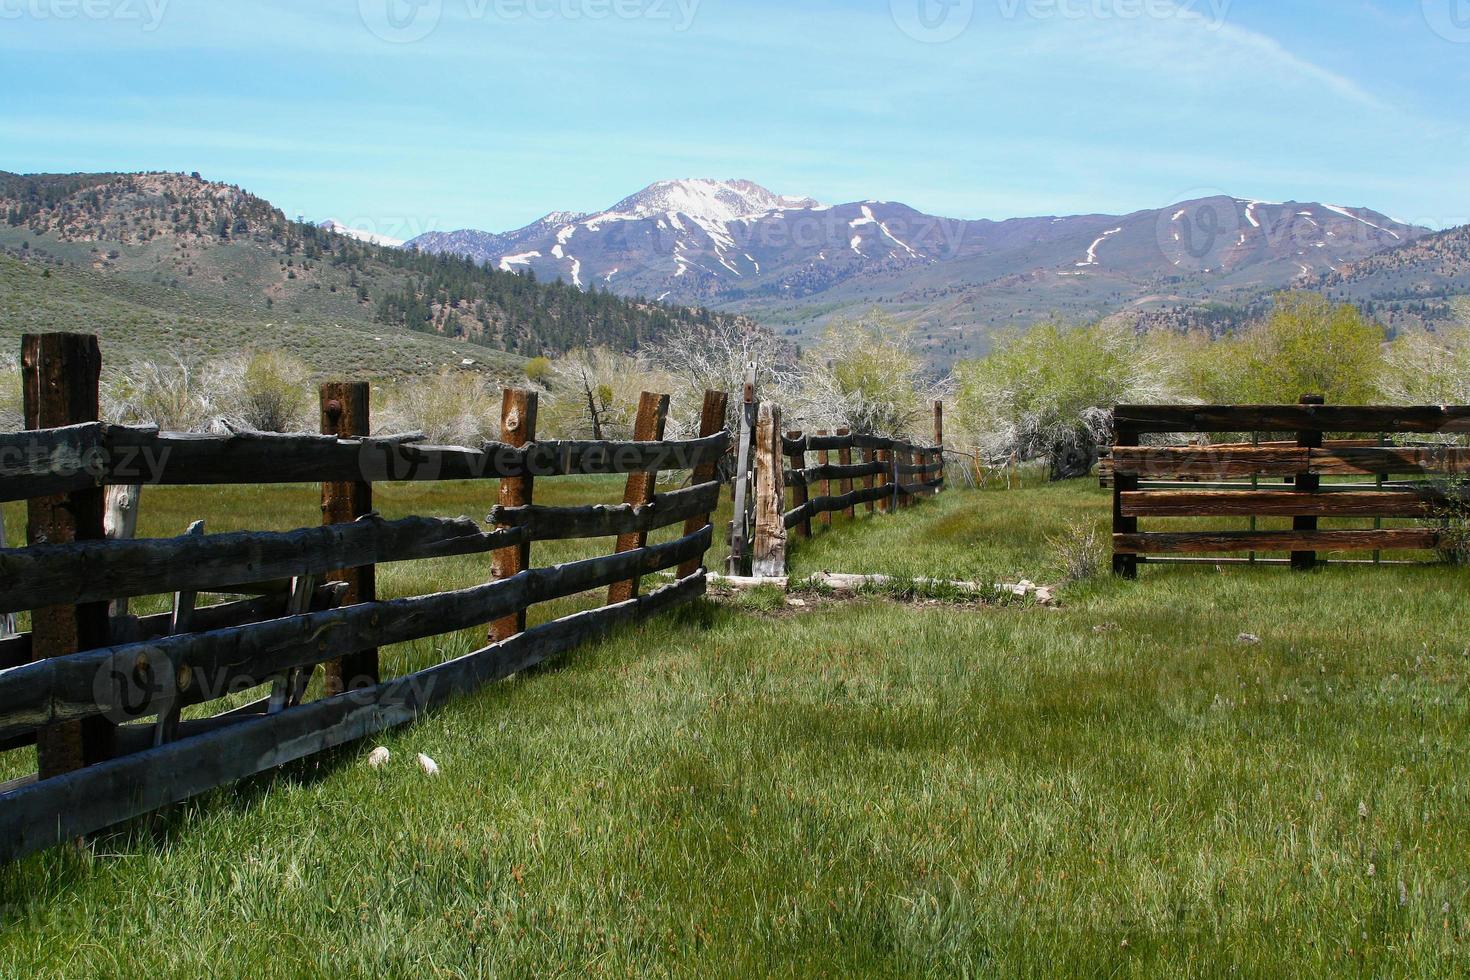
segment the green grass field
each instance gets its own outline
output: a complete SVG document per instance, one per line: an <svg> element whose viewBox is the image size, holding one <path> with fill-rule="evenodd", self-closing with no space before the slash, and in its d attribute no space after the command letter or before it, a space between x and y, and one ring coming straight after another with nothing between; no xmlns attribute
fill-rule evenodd
<svg viewBox="0 0 1470 980"><path fill-rule="evenodd" d="M1137 583L1101 579L1064 588L1061 609L807 595L799 608L770 593L708 599L448 707L420 724L210 795L110 834L0 869L0 976L601 975L1344 975L1447 976L1465 969L1470 906L1466 674L1470 573L1458 569L1331 567L1305 576L1274 568L1144 568ZM796 550L797 575L821 570L1056 582L1061 570L1046 541L1062 519L1106 523L1109 498L1092 482L1007 491L955 491L901 514L845 525ZM173 534L200 516L214 529L308 524L319 517L310 487L144 492L144 534ZM383 512L485 515L491 496L485 487L382 488ZM382 574L384 594L420 592L483 580L488 560L395 568ZM616 480L538 483L547 503L617 499ZM395 668L471 649L477 638L467 634L390 653ZM597 551L597 542L537 549L537 564ZM412 761L422 751L440 762L442 776L427 778ZM376 744L394 752L381 771L364 764ZM596 598L557 604L536 619L586 605Z"/></svg>

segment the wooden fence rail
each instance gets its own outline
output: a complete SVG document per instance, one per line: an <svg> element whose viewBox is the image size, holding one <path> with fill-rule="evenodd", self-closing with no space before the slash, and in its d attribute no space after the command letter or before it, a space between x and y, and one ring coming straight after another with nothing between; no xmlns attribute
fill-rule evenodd
<svg viewBox="0 0 1470 980"><path fill-rule="evenodd" d="M1289 563L1302 571L1316 566L1323 551L1371 552L1435 550L1442 542L1441 533L1432 526L1383 527L1384 520L1434 520L1467 499L1466 489L1454 480L1470 473L1470 447L1426 443L1422 437L1470 434L1470 407L1326 406L1318 396L1304 396L1300 404L1284 406L1120 406L1114 413L1116 440L1105 471L1113 487L1113 564L1115 573L1132 578L1141 562L1196 561L1205 555L1248 556L1218 560L1282 563L1287 559L1258 557L1263 553L1290 554ZM1228 518L1249 518L1249 529L1141 531L1140 518ZM1257 433L1257 441L1183 446L1141 445L1145 433ZM1371 519L1372 527L1319 528L1321 519ZM1292 527L1266 531L1257 527L1257 519L1289 519ZM1293 440L1258 440L1261 433L1295 432ZM1329 438L1328 434L1370 433L1376 438Z"/></svg>
<svg viewBox="0 0 1470 980"><path fill-rule="evenodd" d="M91 832L225 783L413 719L439 703L564 652L620 623L642 618L701 595L719 490L718 464L728 451L724 392L706 394L700 439L662 440L668 397L647 392L634 441L536 441L536 394L507 390L501 419L502 441L475 448L427 446L419 436L370 437L367 385L330 383L321 389L321 434L184 434L98 422L97 386L101 360L95 337L79 335L26 336L22 360L28 430L0 437L0 501L28 500L29 546L0 550L0 616L30 611L31 631L0 637L0 751L36 744L38 772L0 787L0 859L10 859ZM205 533L201 524L176 539L135 539L130 532L142 486L321 483L324 525L283 532ZM371 509L374 482L496 479L498 500L485 528L468 518L384 520ZM493 554L493 580L457 591L383 601L375 596L377 564L478 554ZM379 678L378 648L474 628L489 628L490 645L467 656L386 681ZM628 474L624 503L615 506L547 507L533 501L537 477ZM615 553L548 567L532 565L533 541L617 537ZM609 589L604 606L526 630L526 610L537 603ZM270 695L213 716L183 718L182 710L260 688ZM129 597L174 594L172 612L139 618L125 614ZM104 525L104 487L124 487L131 511ZM655 476L665 471L693 471L691 486L656 493ZM641 577L676 567L676 584L639 596ZM307 680L318 664L324 667L324 697L306 703ZM648 532L679 524L684 532L677 540L648 545ZM252 597L195 607L202 593Z"/></svg>

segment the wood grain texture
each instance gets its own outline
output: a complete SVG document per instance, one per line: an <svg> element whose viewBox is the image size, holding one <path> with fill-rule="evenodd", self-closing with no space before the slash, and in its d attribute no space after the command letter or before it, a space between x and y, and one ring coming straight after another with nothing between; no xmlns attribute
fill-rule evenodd
<svg viewBox="0 0 1470 980"><path fill-rule="evenodd" d="M1407 407L1300 405L1225 406L1125 406L1115 408L1115 423L1137 432L1297 432L1302 431L1390 433L1470 433L1470 407Z"/></svg>
<svg viewBox="0 0 1470 980"><path fill-rule="evenodd" d="M696 532L705 524L712 524L714 513L718 506L719 492L718 476L719 470L719 460L712 459L695 467L691 475L691 490L697 491L701 487L713 486L713 498L708 507L701 513L692 514L687 517L684 529L686 535ZM700 436L705 437L725 432L728 405L728 395L725 391L706 391L701 409ZM702 560L690 559L678 568L678 578L685 578L697 572Z"/></svg>
<svg viewBox="0 0 1470 980"><path fill-rule="evenodd" d="M643 391L635 419L634 438L640 442L656 442L663 440L670 404L670 395ZM646 506L652 503L656 490L656 473L633 473L628 476L625 489L624 504L634 508ZM628 601L638 594L640 581L636 578L613 583L609 588L607 603L613 605ZM635 530L618 536L615 550L620 553L637 550L647 543L647 531Z"/></svg>
<svg viewBox="0 0 1470 980"><path fill-rule="evenodd" d="M785 493L782 460L781 409L773 403L761 402L759 411L755 442L756 448L756 505L755 538L752 564L753 574L759 576L785 575L787 563L787 528L784 518ZM809 522L801 526L810 534ZM804 488L799 492L802 499L806 496Z"/></svg>
<svg viewBox="0 0 1470 980"><path fill-rule="evenodd" d="M1426 518L1439 512L1449 502L1445 492L1430 488L1423 490L1400 490L1303 493L1292 490L1262 490L1138 491L1123 493L1123 514L1132 517L1180 517L1277 516Z"/></svg>
<svg viewBox="0 0 1470 980"><path fill-rule="evenodd" d="M1246 552L1417 550L1435 549L1439 541L1439 532L1429 529L1403 529L1381 530L1266 531L1165 533L1161 532L1114 534L1114 552L1121 554L1186 554Z"/></svg>

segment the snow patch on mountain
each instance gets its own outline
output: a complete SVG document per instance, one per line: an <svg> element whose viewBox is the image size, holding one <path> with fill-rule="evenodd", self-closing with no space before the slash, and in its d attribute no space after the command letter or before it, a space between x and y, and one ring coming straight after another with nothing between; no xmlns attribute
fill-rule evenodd
<svg viewBox="0 0 1470 980"><path fill-rule="evenodd" d="M389 247L401 247L405 244L404 240L360 229L349 227L333 219L329 219L320 223L319 227L324 230L366 243Z"/></svg>

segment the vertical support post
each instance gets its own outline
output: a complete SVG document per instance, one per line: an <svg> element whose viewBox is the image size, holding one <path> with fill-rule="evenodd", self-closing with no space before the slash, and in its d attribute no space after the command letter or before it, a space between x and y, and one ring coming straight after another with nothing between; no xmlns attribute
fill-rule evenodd
<svg viewBox="0 0 1470 980"><path fill-rule="evenodd" d="M705 392L701 415L700 438L716 435L724 430L728 403L728 396L726 392L709 390ZM711 460L698 466L693 470L691 484L696 487L717 479L719 460ZM685 536L698 532L712 521L713 513L687 519L684 528ZM682 579L696 573L703 564L702 559L689 559L678 568L678 576Z"/></svg>
<svg viewBox="0 0 1470 980"><path fill-rule="evenodd" d="M912 475L902 472L903 468L913 464L914 456L911 450L905 447L896 450L895 457L895 479L897 486L897 493L898 507L903 510L912 507L914 501L912 495L907 489L908 482L912 479Z"/></svg>
<svg viewBox="0 0 1470 980"><path fill-rule="evenodd" d="M936 399L933 404L934 416L933 444L935 448L935 470L930 479L943 481L945 477L944 468L945 461L944 452L943 401ZM933 493L937 494L945 488L942 481Z"/></svg>
<svg viewBox="0 0 1470 980"><path fill-rule="evenodd" d="M860 451L863 461L870 464L878 461L878 454L872 448ZM863 476L863 485L865 490L872 490L877 483L878 477L871 473ZM866 503L867 512L871 515L875 513L877 508L877 501L870 498Z"/></svg>
<svg viewBox="0 0 1470 980"><path fill-rule="evenodd" d="M659 442L663 440L670 403L670 396L643 391L640 399L634 430L634 440L638 442ZM624 502L634 507L640 507L652 502L656 491L658 470L628 474ZM614 583L609 587L608 604L621 603L635 598L639 593L640 579L636 578ZM639 531L617 537L616 552L621 553L638 550L646 545L648 533Z"/></svg>
<svg viewBox="0 0 1470 980"><path fill-rule="evenodd" d="M1122 497L1123 493L1136 491L1139 483L1137 474L1126 474L1118 469L1116 448L1138 445L1139 433L1134 429L1118 425L1115 419L1113 490L1113 531L1115 543L1112 562L1114 574L1127 579L1137 579L1138 558L1137 554L1124 554L1116 551L1116 535L1138 533L1138 518L1123 516Z"/></svg>
<svg viewBox="0 0 1470 980"><path fill-rule="evenodd" d="M790 456L790 466L794 473L792 484L792 509L803 507L809 502L809 490L806 479L802 472L806 467L806 453L804 449L792 452ZM797 524L795 529L799 537L809 540L812 536L811 518L807 516ZM786 434L788 439L801 441L804 447L806 437L802 431L793 431ZM776 414L779 418L779 409Z"/></svg>
<svg viewBox="0 0 1470 980"><path fill-rule="evenodd" d="M747 362L740 410L741 414L733 483L733 509L730 539L730 551L727 561L727 574L738 577L746 572L750 538L749 504L751 497L752 460L751 455L757 407L755 399L757 366L755 362Z"/></svg>
<svg viewBox="0 0 1470 980"><path fill-rule="evenodd" d="M878 511L889 515L894 509L894 491L891 485L893 476L893 454L891 449L878 449L873 452L874 458L882 464L882 469L877 478L878 487L886 488L887 492L877 502Z"/></svg>
<svg viewBox="0 0 1470 980"><path fill-rule="evenodd" d="M0 639L16 634L15 623L15 618L13 613L0 614ZM3 507L0 507L0 547L6 547L6 537Z"/></svg>
<svg viewBox="0 0 1470 980"><path fill-rule="evenodd" d="M756 431L756 517L752 574L761 577L780 577L787 575L787 535L783 513L785 494L783 467L781 412L779 406L769 402L761 402Z"/></svg>
<svg viewBox="0 0 1470 980"><path fill-rule="evenodd" d="M820 497L831 497L831 478L825 478L821 481L820 490ZM825 527L831 528L833 518L830 510L823 510L819 518L821 524ZM818 464L823 467L830 464L830 452L824 449L818 451ZM829 435L828 430L818 430L817 435L823 437Z"/></svg>
<svg viewBox="0 0 1470 980"><path fill-rule="evenodd" d="M367 437L371 432L369 385L365 382L329 382L320 386L320 433L343 439ZM373 487L365 481L322 484L322 521L324 525L352 523L373 513ZM325 695L331 696L376 685L379 681L379 659L377 649L366 649L324 664ZM348 583L343 605L376 602L376 570L374 564L329 572L327 579Z"/></svg>
<svg viewBox="0 0 1470 980"><path fill-rule="evenodd" d="M536 392L523 389L505 389L503 393L500 442L514 448L520 448L535 441L539 400ZM512 577L528 568L530 563L530 541L493 552L492 574L498 580ZM499 481L497 504L504 507L519 507L533 504L534 477L528 473L517 477L505 477ZM500 642L525 630L526 621L525 609L492 623L489 632L490 642Z"/></svg>
<svg viewBox="0 0 1470 980"><path fill-rule="evenodd" d="M853 449L848 446L840 449L838 454L839 464L843 466L851 466L853 461ZM855 484L851 477L843 477L839 484L839 492L845 496L852 493ZM849 505L844 511L846 517L850 519L855 518L856 510L855 505ZM837 435L844 438L850 437L851 433L849 428L844 427L836 430Z"/></svg>
<svg viewBox="0 0 1470 980"><path fill-rule="evenodd" d="M99 420L101 355L97 338L93 335L54 333L23 336L22 355L25 424L27 429L56 428ZM101 487L28 500L27 540L29 544L59 544L104 538L105 493ZM32 660L42 660L106 646L110 639L107 601L68 606L55 606L32 611ZM45 780L107 759L114 751L114 726L101 716L43 727L36 736L39 777Z"/></svg>
<svg viewBox="0 0 1470 980"><path fill-rule="evenodd" d="M1294 551L1291 555L1291 568L1298 571L1307 571L1316 567L1318 555L1313 551ZM1299 448L1315 449L1323 447L1323 432L1316 430L1305 430L1297 433L1297 444ZM1309 473L1304 473L1297 476L1295 483L1295 490L1300 493L1317 493L1320 486L1320 477ZM1318 518L1299 516L1293 519L1293 529L1299 531L1315 531L1318 527ZM1326 404L1324 395L1302 395L1298 404L1305 406L1317 406Z"/></svg>

